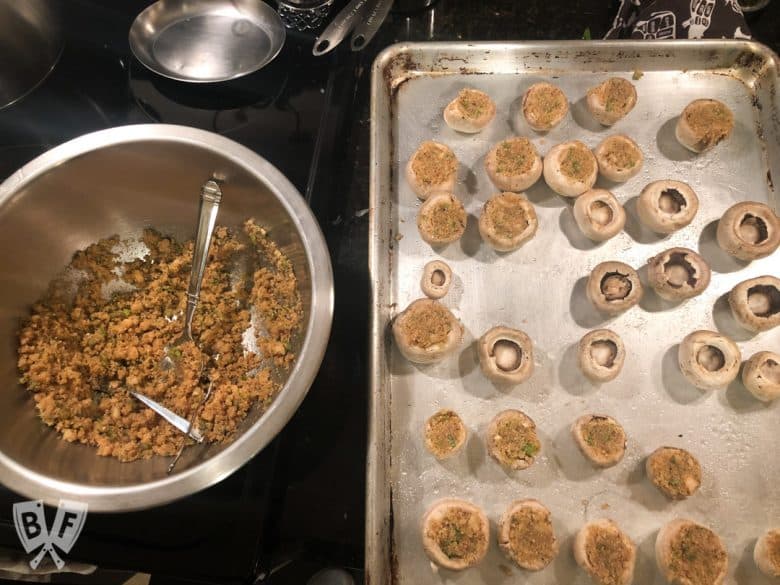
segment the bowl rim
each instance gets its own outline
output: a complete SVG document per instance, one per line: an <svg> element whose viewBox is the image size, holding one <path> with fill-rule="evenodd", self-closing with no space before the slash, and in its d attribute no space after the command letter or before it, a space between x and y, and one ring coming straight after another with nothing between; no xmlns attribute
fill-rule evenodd
<svg viewBox="0 0 780 585"><path fill-rule="evenodd" d="M245 464L270 442L288 422L305 397L319 370L329 339L333 314L333 277L330 257L324 236L313 214L298 191L282 173L258 154L228 138L203 130L183 126L163 124L139 124L115 127L86 134L59 145L27 163L0 184L0 208L4 205L16 192L53 168L74 158L102 148L135 142L152 141L184 143L208 149L221 155L264 181L286 210L299 233L306 235L305 247L311 283L311 309L299 355L283 387L270 406L252 427L216 455L180 472L158 480L122 486L96 486L56 479L30 469L0 451L0 477L6 486L23 495L56 506L60 498L86 503L91 511L117 512L137 510L160 505L188 496L217 483Z"/></svg>

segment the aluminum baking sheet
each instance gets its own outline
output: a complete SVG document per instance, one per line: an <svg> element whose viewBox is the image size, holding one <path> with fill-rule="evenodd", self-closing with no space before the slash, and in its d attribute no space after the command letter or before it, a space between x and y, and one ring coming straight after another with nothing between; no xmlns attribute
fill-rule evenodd
<svg viewBox="0 0 780 585"><path fill-rule="evenodd" d="M751 557L755 540L767 527L780 525L780 407L757 402L737 380L725 390L704 393L684 381L676 364L677 343L693 329L718 329L737 340L745 358L761 348L780 352L780 329L752 336L734 324L724 296L738 281L764 274L780 275L780 254L745 265L726 256L715 243L716 221L736 201L757 200L778 207L771 176L780 177L778 62L769 49L751 42L623 42L410 44L393 46L378 57L373 70L371 215L371 266L374 289L370 439L367 505L367 582L421 585L428 583L474 583L585 584L589 580L575 565L571 551L573 536L584 522L601 517L613 518L639 547L634 584L663 583L654 561L654 538L662 523L684 516L711 526L728 546L730 579L737 583L762 583ZM623 185L597 183L613 191L629 213L624 233L598 246L579 234L569 201L552 193L542 180L527 192L539 216L538 234L515 253L499 254L480 241L476 220L486 199L495 192L483 169L484 154L498 141L513 134L529 136L542 155L559 142L577 138L592 147L612 133L627 133L641 146L646 159L641 173ZM680 305L667 304L648 289L640 305L613 319L600 318L585 298L584 282L592 267L605 260L620 260L640 269L652 255L675 245L699 250L713 268L712 282L703 295ZM438 365L416 366L406 361L394 346L387 328L393 317L421 294L419 282L424 264L437 257L447 261L455 274L452 289L442 301L465 324L466 336L460 351ZM404 165L418 145L429 138L451 146L461 163L456 195L463 200L470 217L463 240L437 253L420 239L415 220L420 203L404 180ZM465 498L483 507L491 521L491 549L481 566L461 573L433 569L421 546L420 519L431 502L447 495ZM513 499L538 498L552 511L561 554L540 573L522 572L502 555L495 541L497 518ZM524 329L535 343L535 372L529 381L508 391L495 387L479 371L475 340L496 323ZM669 178L687 181L699 195L701 207L692 225L663 239L641 228L634 207L641 188L652 180ZM542 444L541 455L529 470L508 473L487 455L483 436L490 418L506 408L520 408L536 421ZM674 140L675 119L690 100L707 97L721 99L735 112L736 124L732 137L706 155L692 155ZM698 457L704 470L701 490L685 502L669 502L644 478L644 458L661 444L686 448ZM570 424L583 413L606 413L621 421L629 436L625 459L612 469L596 470L581 456L570 435ZM621 334L628 352L624 369L615 381L594 387L577 371L575 345L584 333L605 326ZM520 97L530 84L544 80L559 84L571 101L570 115L548 135L531 131L518 113ZM584 108L586 90L612 75L634 80L640 99L630 115L610 129L597 125ZM498 106L495 121L479 135L456 134L442 122L443 107L465 86L490 93ZM440 408L452 408L462 416L471 434L465 449L452 462L438 463L424 448L421 438L425 419Z"/></svg>

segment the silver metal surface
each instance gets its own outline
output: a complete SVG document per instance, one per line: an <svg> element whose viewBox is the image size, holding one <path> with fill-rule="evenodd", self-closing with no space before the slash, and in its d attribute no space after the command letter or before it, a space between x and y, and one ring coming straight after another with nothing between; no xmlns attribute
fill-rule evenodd
<svg viewBox="0 0 780 585"><path fill-rule="evenodd" d="M662 583L654 562L653 542L660 525L676 517L689 517L712 526L722 537L729 551L730 583L762 583L750 553L758 535L780 523L779 405L758 403L737 380L726 389L703 394L685 381L677 367L677 344L686 334L698 328L721 330L736 339L745 359L760 349L780 349L780 328L753 337L734 323L724 296L740 280L779 271L779 254L745 265L723 254L715 240L716 221L731 204L747 199L779 204L773 180L780 176L780 99L777 58L768 48L752 42L557 42L543 43L435 43L392 46L377 58L373 69L370 256L374 303L367 485L366 580L375 584L470 583L589 584L589 579L575 565L570 548L574 534L589 519L611 516L639 546L635 584ZM495 192L483 169L484 154L498 141L513 134L528 135L542 155L559 142L576 138L591 146L613 133L626 133L639 143L646 158L641 173L623 185L597 183L612 190L628 211L626 231L599 246L579 234L569 201L557 196L541 181L527 192L539 216L538 234L515 253L497 254L480 240L476 219L486 199ZM620 259L639 269L655 254L674 245L697 249L713 268L712 282L704 294L681 305L666 304L649 289L640 305L617 317L604 321L585 297L584 280L597 262ZM442 301L463 321L467 334L460 351L438 365L416 367L401 357L387 331L392 317L421 295L418 282L425 263L435 258L444 259L453 269L453 287ZM436 254L418 235L415 219L420 203L404 179L403 167L420 142L434 138L452 147L461 164L457 193L470 215L464 239ZM483 507L492 521L490 551L480 567L459 574L433 569L421 546L420 522L425 510L436 498L463 497ZM514 499L536 497L551 509L561 549L553 565L538 573L521 572L497 549L495 521ZM523 329L534 340L535 372L528 382L508 390L493 386L480 372L474 340L497 323ZM691 226L662 239L639 226L634 204L642 187L653 179L683 179L697 191L702 205ZM541 455L529 470L507 473L487 455L483 437L490 418L505 408L520 408L536 421L542 444ZM734 134L711 152L698 156L685 151L674 139L674 125L685 104L699 96L722 99L736 113ZM698 457L704 470L701 490L685 502L669 502L644 478L644 458L661 444L686 448ZM581 456L569 432L572 421L587 411L612 415L626 427L628 442L625 459L612 469L596 470ZM628 357L618 379L597 388L586 381L576 366L576 343L588 330L607 326L623 337ZM551 80L566 91L572 110L560 126L545 135L530 131L518 111L523 90L539 80ZM586 91L612 74L635 80L639 101L629 116L609 129L596 124L583 105ZM465 135L450 130L442 120L443 107L466 85L486 91L497 103L497 118L481 134ZM457 410L470 430L470 439L458 458L440 464L425 450L421 436L425 419L441 407Z"/></svg>
<svg viewBox="0 0 780 585"><path fill-rule="evenodd" d="M301 31L318 29L324 22L333 6L334 0L278 0L277 4L277 8L279 15L286 27Z"/></svg>
<svg viewBox="0 0 780 585"><path fill-rule="evenodd" d="M13 104L34 89L47 77L58 61L63 47L61 14L57 0L0 0L0 72L0 109Z"/></svg>
<svg viewBox="0 0 780 585"><path fill-rule="evenodd" d="M338 46L346 36L356 25L364 13L366 6L370 3L375 3L379 0L351 0L334 18L333 20L318 37L314 42L313 53L316 56L321 56L329 52Z"/></svg>
<svg viewBox="0 0 780 585"><path fill-rule="evenodd" d="M138 15L130 29L129 40L132 52L141 63L156 73L175 80L191 82L220 82L244 76L263 67L277 56L285 41L285 28L277 13L262 0L159 0Z"/></svg>
<svg viewBox="0 0 780 585"><path fill-rule="evenodd" d="M146 396L130 389L129 393L138 400L162 417L179 431L188 436L198 443L203 442L203 437L197 428L192 428L191 422L175 413L161 404Z"/></svg>
<svg viewBox="0 0 780 585"><path fill-rule="evenodd" d="M329 254L318 224L296 189L278 170L250 150L226 138L205 131L179 126L157 124L120 127L84 135L41 155L0 184L0 246L7 252L0 257L0 454L0 481L20 494L55 504L60 497L85 502L96 512L139 509L175 500L220 481L254 456L281 430L303 399L320 366L330 332L333 288ZM131 237L148 225L182 240L194 237L195 194L208 176L217 176L231 186L220 204L220 225L237 228L249 217L255 217L290 260L298 280L304 312L302 333L291 345L298 357L283 382L281 391L264 415L254 409L240 426L233 442L222 445L205 444L185 450L174 474L165 473L171 459L160 457L128 463L97 455L94 448L65 442L39 420L31 396L17 381L17 334L21 321L29 315L30 304L44 293L49 282L68 264L74 252L108 236Z"/></svg>
<svg viewBox="0 0 780 585"><path fill-rule="evenodd" d="M350 45L352 51L358 51L363 49L373 38L388 15L393 4L393 0L379 0L374 4L365 10L363 21L356 26L352 35Z"/></svg>

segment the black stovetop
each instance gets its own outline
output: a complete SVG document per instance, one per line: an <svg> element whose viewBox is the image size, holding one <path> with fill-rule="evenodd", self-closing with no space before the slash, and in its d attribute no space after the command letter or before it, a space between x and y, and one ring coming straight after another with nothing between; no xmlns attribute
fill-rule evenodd
<svg viewBox="0 0 780 585"><path fill-rule="evenodd" d="M369 88L370 64L380 49L394 42L409 40L579 39L587 27L597 39L608 30L617 2L600 0L460 0L439 0L433 10L393 14L368 49L353 55L344 46L323 59L311 57L312 36L290 33L281 55L262 71L231 83L194 86L166 80L150 73L131 57L126 36L133 18L152 0L61 0L66 6L68 36L62 58L46 82L18 104L0 112L0 180L48 148L84 133L123 124L160 122L190 125L224 134L258 152L285 173L306 197L326 234L334 267L336 302L332 336L321 371L303 404L276 440L245 466L218 485L176 503L143 512L118 515L90 515L82 536L67 558L96 564L104 568L154 573L153 583L249 583L302 584L322 566L340 566L362 581L365 477L369 292L368 257ZM780 0L773 0L768 9L748 19L756 39L780 49ZM0 488L0 546L19 549L11 518L11 503L23 498ZM69 576L59 582L78 583L82 578ZM89 582L108 583L105 576Z"/></svg>

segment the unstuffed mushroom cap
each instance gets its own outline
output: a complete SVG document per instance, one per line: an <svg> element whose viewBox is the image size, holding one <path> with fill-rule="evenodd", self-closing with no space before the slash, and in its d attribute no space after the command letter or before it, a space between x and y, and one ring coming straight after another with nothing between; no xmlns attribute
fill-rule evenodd
<svg viewBox="0 0 780 585"><path fill-rule="evenodd" d="M770 275L766 275L746 280L736 285L729 294L728 299L732 313L736 321L747 330L754 332L766 331L780 325L780 279Z"/></svg>
<svg viewBox="0 0 780 585"><path fill-rule="evenodd" d="M605 126L611 126L628 114L635 107L637 100L637 93L633 84L624 78L612 77L587 91L586 106L593 117L601 124Z"/></svg>
<svg viewBox="0 0 780 585"><path fill-rule="evenodd" d="M637 304L641 300L643 293L643 288L637 273L633 268L624 263L615 261L601 262L592 270L586 285L586 295L597 310L609 315L615 315L625 311Z"/></svg>
<svg viewBox="0 0 780 585"><path fill-rule="evenodd" d="M537 131L548 131L559 124L567 114L569 107L568 100L560 88L550 83L540 82L533 85L526 90L522 100L522 112L530 127Z"/></svg>
<svg viewBox="0 0 780 585"><path fill-rule="evenodd" d="M421 144L409 160L406 167L406 177L408 182L418 198L424 200L436 193L451 193L455 188L457 176L458 161L453 151L447 146L441 143L433 141L426 141Z"/></svg>
<svg viewBox="0 0 780 585"><path fill-rule="evenodd" d="M509 252L517 249L534 236L538 228L538 220L534 206L523 194L506 192L492 196L484 205L478 223L479 231L482 239L499 252Z"/></svg>
<svg viewBox="0 0 780 585"><path fill-rule="evenodd" d="M671 301L679 301L691 298L702 293L710 283L711 271L706 261L698 253L686 248L679 247L666 250L648 260L648 281L650 285L661 298Z"/></svg>
<svg viewBox="0 0 780 585"><path fill-rule="evenodd" d="M485 376L496 383L519 384L525 381L532 375L534 368L533 346L530 337L522 331L503 326L496 326L483 334L478 343L478 352L481 369Z"/></svg>
<svg viewBox="0 0 780 585"><path fill-rule="evenodd" d="M496 106L490 97L484 92L470 88L461 90L455 98L445 108L443 116L445 121L449 127L458 132L467 133L477 133L486 127L494 118L496 111Z"/></svg>
<svg viewBox="0 0 780 585"><path fill-rule="evenodd" d="M442 567L453 570L462 570L478 565L484 558L489 548L489 522L482 509L468 501L455 498L445 498L434 503L424 515L421 526L424 551L433 562ZM460 549L463 543L472 545L471 549L465 550ZM464 539L463 536L472 536Z"/></svg>
<svg viewBox="0 0 780 585"><path fill-rule="evenodd" d="M675 519L665 525L659 530L655 544L655 553L657 566L668 583L720 585L724 582L728 568L728 555L720 537L708 528L690 520L684 519ZM698 575L698 580L694 582L687 576L693 574Z"/></svg>
<svg viewBox="0 0 780 585"><path fill-rule="evenodd" d="M712 99L697 99L687 105L678 119L675 130L676 139L686 148L696 153L706 152L730 136L734 127L734 116L730 109L720 101Z"/></svg>
<svg viewBox="0 0 780 585"><path fill-rule="evenodd" d="M452 272L449 266L444 262L440 260L435 260L427 263L424 268L421 280L421 288L423 293L428 297L432 299L439 299L446 295L451 285L452 277Z"/></svg>
<svg viewBox="0 0 780 585"><path fill-rule="evenodd" d="M393 335L399 350L409 361L421 364L433 363L439 361L457 349L462 341L464 331L463 327L456 317L445 307L437 301L429 299L419 299L412 302L403 312L396 316L392 326Z"/></svg>
<svg viewBox="0 0 780 585"><path fill-rule="evenodd" d="M716 233L719 246L730 255L745 261L749 261L769 256L780 246L780 220L770 207L762 203L749 201L738 203L729 208L719 220Z"/></svg>
<svg viewBox="0 0 780 585"><path fill-rule="evenodd" d="M637 202L637 213L642 224L658 234L670 234L690 224L693 220L699 208L699 201L697 195L690 186L683 182L670 180L662 180L649 183L642 191Z"/></svg>
<svg viewBox="0 0 780 585"><path fill-rule="evenodd" d="M599 519L585 524L579 531L574 539L573 548L575 560L580 567L586 572L597 585L628 585L632 582L636 560L636 546L612 519Z"/></svg>
<svg viewBox="0 0 780 585"><path fill-rule="evenodd" d="M423 203L418 211L417 222L418 230L423 240L434 247L444 246L460 239L465 231L467 220L467 214L461 201L451 194L442 193L429 196Z"/></svg>
<svg viewBox="0 0 780 585"><path fill-rule="evenodd" d="M584 375L593 382L599 383L611 381L618 376L623 367L625 359L625 349L623 341L618 334L608 329L599 329L590 332L583 336L578 345L578 365Z"/></svg>
<svg viewBox="0 0 780 585"><path fill-rule="evenodd" d="M780 397L780 354L768 351L761 351L756 353L747 360L743 366L741 375L744 386L757 399L765 402L769 402Z"/></svg>
<svg viewBox="0 0 780 585"><path fill-rule="evenodd" d="M541 176L543 168L542 160L533 144L526 137L510 137L496 144L486 155L484 164L487 175L496 188L504 192L521 192L529 188L537 182Z"/></svg>
<svg viewBox="0 0 780 585"><path fill-rule="evenodd" d="M614 135L606 138L600 142L594 150L600 173L607 179L614 182L625 182L638 174L643 166L644 158L641 150L635 142L625 135Z"/></svg>
<svg viewBox="0 0 780 585"><path fill-rule="evenodd" d="M719 333L703 330L697 330L687 335L680 344L678 352L678 364L683 375L693 385L704 390L712 390L724 387L733 381L739 373L741 358L740 350L734 341Z"/></svg>
<svg viewBox="0 0 780 585"><path fill-rule="evenodd" d="M605 241L615 236L623 230L626 219L625 209L610 191L603 189L590 189L576 199L573 208L573 215L579 228L585 236L594 241Z"/></svg>
<svg viewBox="0 0 780 585"><path fill-rule="evenodd" d="M598 164L595 157L585 144L576 140L555 145L548 153L543 162L543 175L548 186L558 194L568 197L576 197L584 193L593 187L596 181L598 173Z"/></svg>

